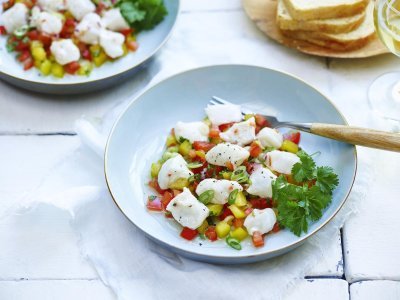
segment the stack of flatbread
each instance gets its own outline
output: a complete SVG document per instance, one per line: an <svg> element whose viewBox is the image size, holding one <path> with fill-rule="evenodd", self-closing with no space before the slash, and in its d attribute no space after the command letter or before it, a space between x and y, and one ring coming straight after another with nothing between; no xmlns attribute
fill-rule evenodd
<svg viewBox="0 0 400 300"><path fill-rule="evenodd" d="M278 25L283 34L291 39L303 40L316 45L335 50L342 51L354 50L362 47L375 37L375 33L373 16L374 0L278 0L277 17Z"/></svg>

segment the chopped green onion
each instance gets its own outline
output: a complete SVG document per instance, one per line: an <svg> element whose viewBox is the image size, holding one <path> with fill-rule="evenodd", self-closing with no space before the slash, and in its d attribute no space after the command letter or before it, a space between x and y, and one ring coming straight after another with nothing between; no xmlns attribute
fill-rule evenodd
<svg viewBox="0 0 400 300"><path fill-rule="evenodd" d="M181 138L180 136L178 141L180 144L186 142L184 141L188 141L188 140L182 137Z"/></svg>
<svg viewBox="0 0 400 300"><path fill-rule="evenodd" d="M244 183L248 182L249 178L249 174L247 173L246 168L245 166L241 166L234 170L231 176L231 180L236 181L239 183Z"/></svg>
<svg viewBox="0 0 400 300"><path fill-rule="evenodd" d="M203 240L205 240L205 234L203 233L199 233L199 238Z"/></svg>
<svg viewBox="0 0 400 300"><path fill-rule="evenodd" d="M171 158L175 157L178 154L174 152L170 153L172 152L165 152L162 156L161 162L163 163L164 162Z"/></svg>
<svg viewBox="0 0 400 300"><path fill-rule="evenodd" d="M192 182L199 181L201 179L201 175L199 174L193 174L195 175L191 175L188 179L189 183L194 183Z"/></svg>
<svg viewBox="0 0 400 300"><path fill-rule="evenodd" d="M154 201L157 197L158 196L151 195L147 198L151 201Z"/></svg>
<svg viewBox="0 0 400 300"><path fill-rule="evenodd" d="M228 237L226 239L226 243L231 247L236 250L241 250L242 248L242 247L239 240L236 239L231 237L229 234Z"/></svg>
<svg viewBox="0 0 400 300"><path fill-rule="evenodd" d="M232 191L229 195L228 199L228 203L232 205L233 204L234 204L239 191L240 190L236 189Z"/></svg>
<svg viewBox="0 0 400 300"><path fill-rule="evenodd" d="M188 163L187 166L188 168L193 169L198 168L204 165L202 163L194 162L192 163Z"/></svg>
<svg viewBox="0 0 400 300"><path fill-rule="evenodd" d="M173 153L177 153L179 151L179 147L177 146L174 146L167 148L167 152Z"/></svg>
<svg viewBox="0 0 400 300"><path fill-rule="evenodd" d="M22 27L16 29L15 31L14 29L14 35L18 38L20 38L24 36L27 32L29 28L29 26L28 25L25 25L21 26Z"/></svg>
<svg viewBox="0 0 400 300"><path fill-rule="evenodd" d="M200 195L198 199L201 202L206 205L207 204L213 199L214 195L214 191L212 190L208 190L206 191L201 194Z"/></svg>

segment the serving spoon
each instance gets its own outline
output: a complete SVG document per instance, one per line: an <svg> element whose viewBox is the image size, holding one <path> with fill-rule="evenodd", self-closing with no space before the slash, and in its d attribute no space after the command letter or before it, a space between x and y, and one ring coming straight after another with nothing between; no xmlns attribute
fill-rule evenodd
<svg viewBox="0 0 400 300"><path fill-rule="evenodd" d="M279 121L276 117L272 116L262 115L269 123L271 128L278 128L285 127L299 130L332 139L344 142L351 144L380 149L398 152L400 152L400 133L393 133L364 128L345 125L341 125L318 123L306 123L284 122ZM226 104L234 104L230 102L215 96L213 96L209 103L213 105ZM241 106L242 115L255 113Z"/></svg>

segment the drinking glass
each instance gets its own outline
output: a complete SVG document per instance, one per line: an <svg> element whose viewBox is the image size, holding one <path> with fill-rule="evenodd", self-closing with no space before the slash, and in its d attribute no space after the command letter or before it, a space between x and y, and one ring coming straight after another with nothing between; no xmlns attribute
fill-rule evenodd
<svg viewBox="0 0 400 300"><path fill-rule="evenodd" d="M400 72L392 72L381 75L371 85L368 93L370 104L373 110L383 117L392 120L400 121ZM400 0L377 0L375 4L374 19L376 31L379 37L386 47L394 54L400 57Z"/></svg>

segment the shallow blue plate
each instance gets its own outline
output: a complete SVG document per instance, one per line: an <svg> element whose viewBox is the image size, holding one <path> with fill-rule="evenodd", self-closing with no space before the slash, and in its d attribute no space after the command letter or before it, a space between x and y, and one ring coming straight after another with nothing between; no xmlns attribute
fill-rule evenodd
<svg viewBox="0 0 400 300"><path fill-rule="evenodd" d="M267 235L267 244L262 248L256 249L251 245L250 239L242 243L243 249L237 252L222 242L186 241L179 236L180 228L173 220L164 218L163 214L149 213L145 206L147 194L154 193L148 190L147 183L150 179L149 172L151 163L158 160L163 152L166 137L177 121L191 121L204 119L204 109L213 95L250 107L260 113L274 113L281 121L314 122L340 124L347 124L343 116L331 102L315 89L295 77L276 71L259 67L239 65L222 65L202 68L189 71L173 76L150 88L135 99L116 123L109 138L105 155L105 173L110 191L117 205L126 216L130 220L150 238L173 251L193 259L216 263L247 263L267 259L287 252L296 248L330 221L342 206L350 192L355 177L357 164L355 147L347 144L305 133L302 133L301 145L308 153L321 152L315 159L317 164L333 166L340 179L340 184L334 193L332 203L326 210L322 218L310 226L308 234L297 237L287 230L283 230L276 234Z"/></svg>
<svg viewBox="0 0 400 300"><path fill-rule="evenodd" d="M10 83L22 88L38 92L57 94L76 94L93 91L97 91L115 85L132 76L148 63L154 55L164 44L168 39L175 25L179 12L180 0L164 0L168 13L164 20L153 29L148 31L141 32L137 37L139 45L138 50L112 62L108 62L98 68L94 68L89 76L76 76L67 74L62 78L58 78L51 76L42 76L39 71L35 68L28 71L23 71L23 65L16 60L14 53L8 53L6 49L7 36L0 36L0 78Z"/></svg>

